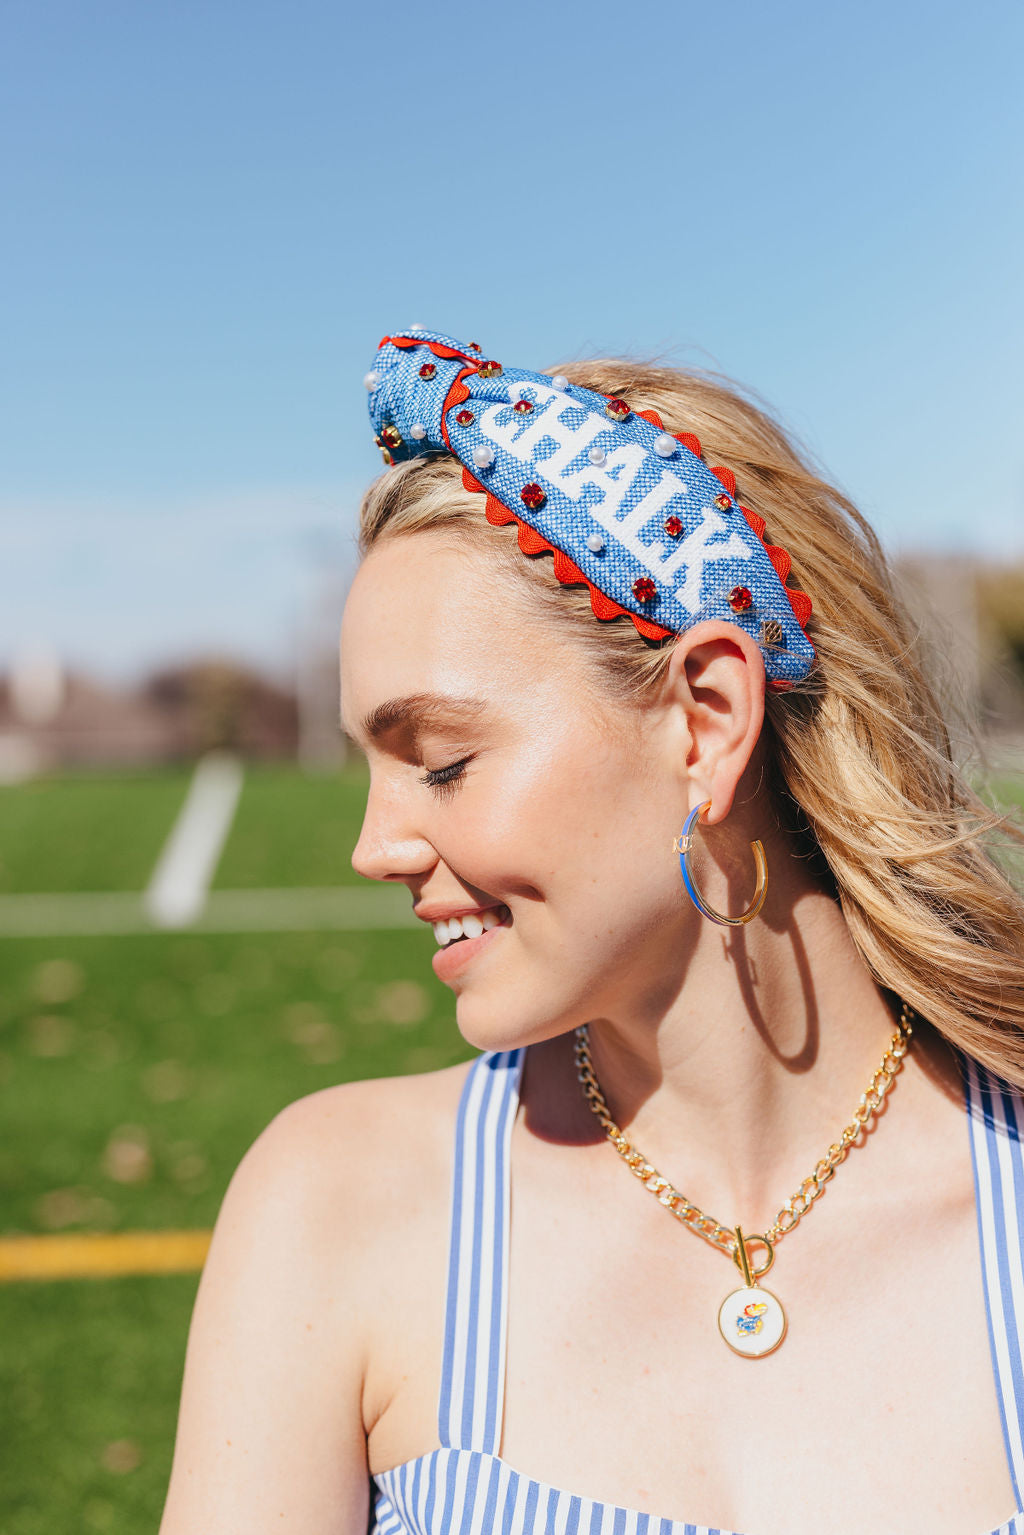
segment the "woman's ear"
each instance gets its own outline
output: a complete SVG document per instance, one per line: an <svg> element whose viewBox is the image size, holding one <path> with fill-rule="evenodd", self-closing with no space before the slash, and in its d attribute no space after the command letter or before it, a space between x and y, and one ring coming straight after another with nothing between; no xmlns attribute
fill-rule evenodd
<svg viewBox="0 0 1024 1535"><path fill-rule="evenodd" d="M690 810L710 799L711 805L705 818L708 824L720 823L729 814L737 787L759 740L764 716L765 670L760 649L751 637L736 625L722 620L706 620L683 632L677 639L664 681L664 702L683 714L688 742L685 762Z"/></svg>

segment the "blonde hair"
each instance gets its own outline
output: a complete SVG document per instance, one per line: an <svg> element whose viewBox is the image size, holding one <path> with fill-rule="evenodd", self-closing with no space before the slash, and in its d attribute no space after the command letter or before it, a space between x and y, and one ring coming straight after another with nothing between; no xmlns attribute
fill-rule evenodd
<svg viewBox="0 0 1024 1535"><path fill-rule="evenodd" d="M767 742L773 795L781 823L811 857L840 903L853 938L876 980L906 1001L951 1043L1016 1085L1024 1086L1024 903L987 848L988 834L1006 821L986 807L954 762L942 709L922 667L919 643L875 534L848 498L812 470L768 413L717 376L613 359L565 365L557 370L577 384L659 413L668 431L694 433L701 441L707 462L733 471L739 500L766 519L769 537L793 558L791 581L814 601L808 632L818 657L808 680L790 689L767 694ZM616 693L640 697L659 681L672 643L645 643L627 618L601 622L593 616L586 587L558 585L549 558L528 558L519 553L514 528L495 529L483 520L484 496L463 487L459 463L446 456L422 458L391 469L370 487L361 508L360 546L364 554L383 538L442 528L485 549L491 561L512 566L549 621L571 630L575 642L586 646ZM1024 842L1024 836L1010 824L1007 835Z"/></svg>

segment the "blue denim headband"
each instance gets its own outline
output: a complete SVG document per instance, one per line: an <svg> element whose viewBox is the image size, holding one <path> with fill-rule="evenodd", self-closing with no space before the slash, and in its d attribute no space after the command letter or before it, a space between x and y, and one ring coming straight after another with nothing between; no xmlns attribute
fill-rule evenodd
<svg viewBox="0 0 1024 1535"><path fill-rule="evenodd" d="M705 465L696 437L666 433L654 412L636 413L626 403L568 383L564 378L502 366L486 359L479 349L431 331L414 329L384 338L365 381L376 439L388 464L429 453L449 452L463 464L466 486L487 493L486 516L494 524L517 522L520 546L526 553L553 552L559 580L588 584L595 615L607 619L626 613L645 637L656 640L714 617L742 626L760 645L769 681L780 687L806 677L815 655L804 629L812 605L806 595L784 585L791 561L784 551L765 543L763 520L734 501L734 475Z"/></svg>

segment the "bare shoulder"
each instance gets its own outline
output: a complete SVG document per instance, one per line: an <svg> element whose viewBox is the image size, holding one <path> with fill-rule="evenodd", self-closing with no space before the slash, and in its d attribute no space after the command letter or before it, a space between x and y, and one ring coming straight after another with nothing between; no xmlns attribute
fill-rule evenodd
<svg viewBox="0 0 1024 1535"><path fill-rule="evenodd" d="M434 1267L441 1268L455 1119L468 1064L434 1073L337 1085L297 1101L277 1115L242 1158L224 1198L200 1286L189 1341L174 1466L162 1535L197 1535L212 1529L353 1531L366 1529L366 1426L368 1381L373 1414L381 1344L396 1308L411 1306L400 1287L417 1268L408 1255L426 1251Z"/></svg>
<svg viewBox="0 0 1024 1535"><path fill-rule="evenodd" d="M308 1190L311 1197L335 1196L344 1189L361 1187L361 1174L378 1185L374 1193L379 1196L381 1179L373 1175L398 1171L415 1178L434 1170L433 1156L449 1157L459 1099L471 1062L429 1073L354 1081L325 1088L291 1103L274 1118L248 1151L238 1171L247 1178L269 1176Z"/></svg>
<svg viewBox="0 0 1024 1535"><path fill-rule="evenodd" d="M456 1108L471 1060L454 1066L431 1072L350 1081L322 1089L292 1102L271 1122L271 1126L295 1135L331 1135L355 1126L370 1135L395 1112L410 1116L421 1131L427 1129L432 1118Z"/></svg>
<svg viewBox="0 0 1024 1535"><path fill-rule="evenodd" d="M343 1280L353 1293L364 1275L369 1288L400 1242L407 1244L446 1216L458 1102L470 1063L435 1072L349 1082L326 1088L291 1103L274 1118L245 1154L232 1179L216 1227L213 1250L240 1246L244 1255L251 1242L282 1245L296 1264L304 1254L312 1280L321 1275Z"/></svg>
<svg viewBox="0 0 1024 1535"><path fill-rule="evenodd" d="M330 1254L335 1274L340 1260L350 1273L378 1235L386 1237L389 1218L399 1207L407 1224L413 1188L418 1207L446 1202L458 1103L469 1062L435 1072L348 1082L328 1087L295 1101L278 1113L249 1148L235 1171L222 1206L214 1238L215 1249L244 1240L247 1231L260 1241L286 1237L293 1252L297 1241L313 1262ZM355 1228L361 1236L357 1247L350 1242Z"/></svg>

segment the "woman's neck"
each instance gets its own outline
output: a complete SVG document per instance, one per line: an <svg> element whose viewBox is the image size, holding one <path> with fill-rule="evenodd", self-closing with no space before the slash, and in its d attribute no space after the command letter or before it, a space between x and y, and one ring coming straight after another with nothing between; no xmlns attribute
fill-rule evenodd
<svg viewBox="0 0 1024 1535"><path fill-rule="evenodd" d="M735 930L702 923L679 993L656 1019L622 1016L594 1018L589 1029L593 1066L616 1121L649 1161L699 1205L726 1224L767 1225L850 1120L897 1026L894 1012L860 957L839 906L796 868L790 891L776 890L775 921L760 919ZM551 1044L561 1064L556 1073L564 1125L566 1093L578 1098L571 1117L576 1133L588 1139L601 1135L578 1090L569 1039Z"/></svg>

